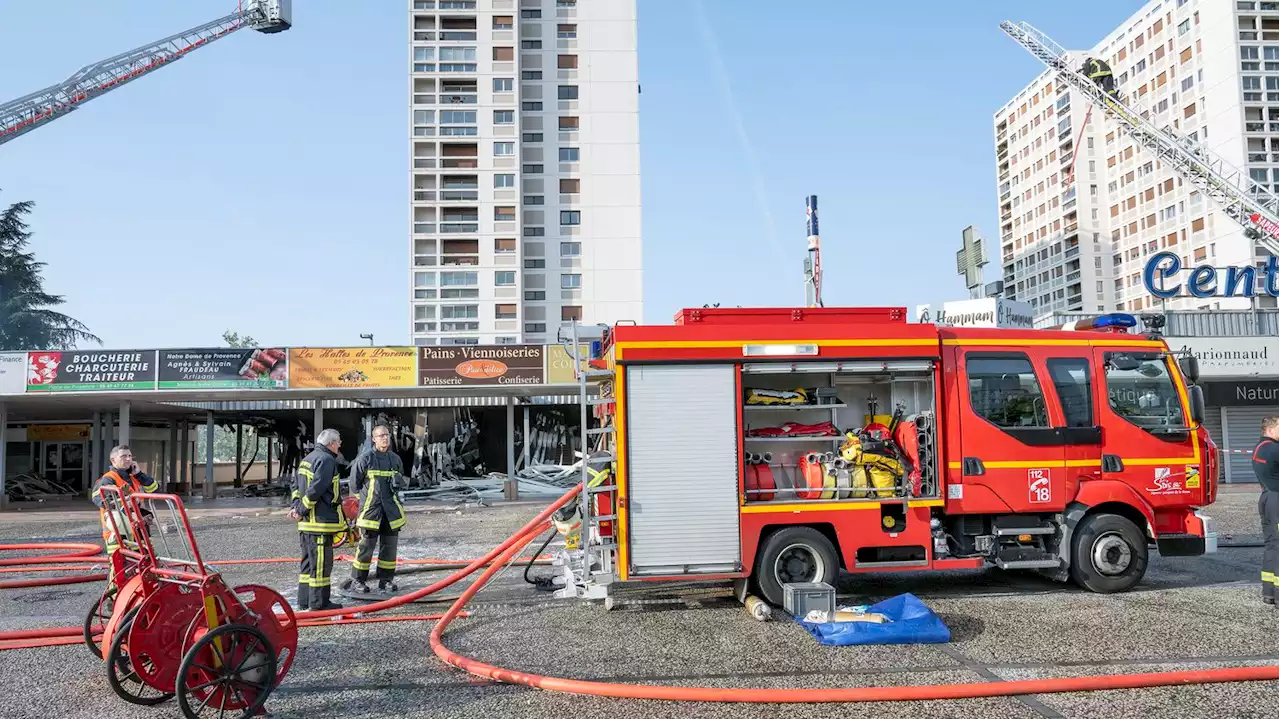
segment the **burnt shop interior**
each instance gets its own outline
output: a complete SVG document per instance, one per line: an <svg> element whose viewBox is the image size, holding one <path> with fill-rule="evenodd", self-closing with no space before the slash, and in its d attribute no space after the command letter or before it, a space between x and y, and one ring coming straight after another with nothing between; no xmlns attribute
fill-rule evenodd
<svg viewBox="0 0 1280 719"><path fill-rule="evenodd" d="M843 361L745 363L742 368L744 480L747 503L924 499L939 497L939 458L936 422L936 393L933 359L857 360Z"/></svg>

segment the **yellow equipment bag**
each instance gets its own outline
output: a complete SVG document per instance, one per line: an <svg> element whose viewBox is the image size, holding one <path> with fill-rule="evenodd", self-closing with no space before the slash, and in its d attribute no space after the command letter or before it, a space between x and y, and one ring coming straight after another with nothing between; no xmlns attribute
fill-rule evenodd
<svg viewBox="0 0 1280 719"><path fill-rule="evenodd" d="M747 390L746 405L801 405L808 404L808 395L806 390L802 388L791 390L754 389Z"/></svg>
<svg viewBox="0 0 1280 719"><path fill-rule="evenodd" d="M848 433L840 451L841 457L854 465L850 472L853 498L884 497L892 497L899 478L903 476L903 468L900 462L890 457L863 452L860 440L852 433Z"/></svg>

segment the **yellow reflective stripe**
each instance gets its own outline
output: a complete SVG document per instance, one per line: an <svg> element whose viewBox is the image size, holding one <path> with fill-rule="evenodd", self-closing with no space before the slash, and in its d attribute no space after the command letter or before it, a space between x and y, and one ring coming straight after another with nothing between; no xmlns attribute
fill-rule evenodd
<svg viewBox="0 0 1280 719"><path fill-rule="evenodd" d="M345 525L340 523L327 523L316 521L307 521L297 523L297 530L303 532L310 532L326 534L334 533L345 528Z"/></svg>
<svg viewBox="0 0 1280 719"><path fill-rule="evenodd" d="M366 475L372 477L394 477L398 472L391 470L374 470L366 470Z"/></svg>
<svg viewBox="0 0 1280 719"><path fill-rule="evenodd" d="M308 574L299 574L299 583L304 584L309 584L311 580L311 576Z"/></svg>
<svg viewBox="0 0 1280 719"><path fill-rule="evenodd" d="M1280 586L1280 576L1271 572L1265 571L1261 572L1261 581Z"/></svg>
<svg viewBox="0 0 1280 719"><path fill-rule="evenodd" d="M401 528L405 525L406 521L405 517L402 514L398 519L390 521L389 525L392 530L397 530Z"/></svg>
<svg viewBox="0 0 1280 719"><path fill-rule="evenodd" d="M371 519L363 518L363 517L357 520L357 527L373 531L377 531L380 526L380 521Z"/></svg>
<svg viewBox="0 0 1280 719"><path fill-rule="evenodd" d="M370 562L362 562L358 560L353 560L352 565L356 570L363 570L367 571L372 566Z"/></svg>
<svg viewBox="0 0 1280 719"><path fill-rule="evenodd" d="M377 567L380 569L388 569L393 570L397 568L397 564L395 560L389 561L377 560Z"/></svg>
<svg viewBox="0 0 1280 719"><path fill-rule="evenodd" d="M374 488L375 486L373 482L369 482L368 485L364 506L360 514L360 519L366 519L373 506L374 494Z"/></svg>
<svg viewBox="0 0 1280 719"><path fill-rule="evenodd" d="M311 470L307 469L300 468L298 473L308 479L314 479L314 474Z"/></svg>
<svg viewBox="0 0 1280 719"><path fill-rule="evenodd" d="M304 495L302 495L301 498L303 506L308 509L313 509L316 505L318 503L310 499Z"/></svg>

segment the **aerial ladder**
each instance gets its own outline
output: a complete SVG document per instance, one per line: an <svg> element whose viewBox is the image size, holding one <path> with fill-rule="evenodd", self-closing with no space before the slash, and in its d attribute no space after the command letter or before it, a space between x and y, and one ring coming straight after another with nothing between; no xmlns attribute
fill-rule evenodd
<svg viewBox="0 0 1280 719"><path fill-rule="evenodd" d="M1131 109L1106 93L1079 70L1068 52L1045 34L1027 23L1001 22L1000 28L1056 73L1060 79L1110 117L1141 146L1178 172L1183 178L1218 203L1224 213L1242 226L1247 237L1256 241L1274 255L1280 256L1280 204L1276 195L1203 145L1158 128Z"/></svg>
<svg viewBox="0 0 1280 719"><path fill-rule="evenodd" d="M291 0L243 0L234 13L84 67L62 82L0 105L0 145L51 122L99 96L168 65L195 50L246 27L270 34L286 31L291 25Z"/></svg>

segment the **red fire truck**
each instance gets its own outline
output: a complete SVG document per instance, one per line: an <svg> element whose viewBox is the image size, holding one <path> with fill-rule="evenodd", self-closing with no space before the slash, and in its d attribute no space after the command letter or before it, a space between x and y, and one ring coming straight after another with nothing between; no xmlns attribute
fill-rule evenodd
<svg viewBox="0 0 1280 719"><path fill-rule="evenodd" d="M586 533L578 568L569 573L579 596L606 596L611 581L734 579L772 603L782 604L784 583L834 581L838 573L982 568L1028 569L1102 593L1128 590L1142 579L1152 546L1165 556L1198 555L1218 550L1214 523L1198 509L1214 501L1219 453L1201 422L1204 410L1195 358L1174 358L1156 330L1139 332L1131 315L1105 315L1066 331L956 328L906 322L905 308L705 309L682 310L671 326L618 325L603 332L593 381L603 380L596 406L605 426L587 432L607 439L591 456L596 467L610 466L613 478L595 468L581 506Z"/></svg>

